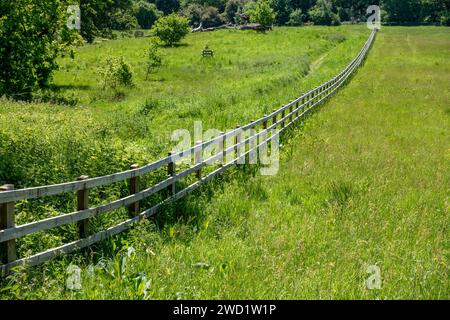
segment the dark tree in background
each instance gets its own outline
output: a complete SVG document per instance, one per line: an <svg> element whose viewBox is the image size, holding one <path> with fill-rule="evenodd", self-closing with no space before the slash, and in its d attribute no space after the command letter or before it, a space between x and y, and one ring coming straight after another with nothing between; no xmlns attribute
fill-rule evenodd
<svg viewBox="0 0 450 320"><path fill-rule="evenodd" d="M81 16L81 34L86 41L93 42L96 36L105 36L110 35L112 29L118 29L118 30L136 27L137 21L133 13L133 0L80 0Z"/></svg>
<svg viewBox="0 0 450 320"><path fill-rule="evenodd" d="M152 0L148 2L155 3L158 9L162 11L165 15L175 12L177 12L180 8L180 1L178 0Z"/></svg>
<svg viewBox="0 0 450 320"><path fill-rule="evenodd" d="M134 9L134 13L136 17L138 23L141 28L146 29L151 28L158 18L162 16L163 13L157 9L156 5L143 0L136 2Z"/></svg>

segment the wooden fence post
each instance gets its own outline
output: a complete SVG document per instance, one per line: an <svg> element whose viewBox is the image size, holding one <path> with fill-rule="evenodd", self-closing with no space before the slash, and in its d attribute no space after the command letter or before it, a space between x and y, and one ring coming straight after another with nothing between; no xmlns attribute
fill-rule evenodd
<svg viewBox="0 0 450 320"><path fill-rule="evenodd" d="M289 112L290 114L289 119L289 123L292 123L293 119L293 113L292 115L293 109L293 101L290 101L291 106L289 108Z"/></svg>
<svg viewBox="0 0 450 320"><path fill-rule="evenodd" d="M89 208L89 190L85 188L77 191L77 210L80 211L85 210ZM89 235L89 219L85 219L78 222L78 224L79 234L80 238L87 238ZM81 181L83 181L88 179L90 177L86 176L81 176L76 180Z"/></svg>
<svg viewBox="0 0 450 320"><path fill-rule="evenodd" d="M285 111L285 109L283 109L281 115L282 120L283 118L281 125L282 130L284 127L285 129L285 120L284 118L286 114Z"/></svg>
<svg viewBox="0 0 450 320"><path fill-rule="evenodd" d="M277 129L278 126L276 125L277 121L277 114L275 114L273 118L273 125L275 125L274 129ZM274 113L278 110L273 110L273 114Z"/></svg>
<svg viewBox="0 0 450 320"><path fill-rule="evenodd" d="M15 202L8 202L6 203L0 204L0 230L10 228L15 226ZM17 257L16 254L16 247L15 238L0 244L0 259L2 263L6 264L15 261ZM10 184L8 185L0 186L0 192L2 192L14 190L14 185Z"/></svg>
<svg viewBox="0 0 450 320"><path fill-rule="evenodd" d="M226 141L225 132L220 132L220 137L222 138L220 142L221 142L220 147L220 151L222 154L222 158L220 162L220 166L224 166L226 163L226 155L225 151L226 147Z"/></svg>
<svg viewBox="0 0 450 320"><path fill-rule="evenodd" d="M268 125L268 121L267 119L268 115L266 114L264 114L263 129L265 132L262 136L263 139L265 140L269 139L268 138L268 130L267 132ZM268 145L267 141L265 141L263 145L264 146L268 146Z"/></svg>
<svg viewBox="0 0 450 320"><path fill-rule="evenodd" d="M171 163L170 161L168 164L167 170L169 178L170 177L175 177L176 173L176 167L175 163L171 157ZM176 184L175 180L172 184L167 187L168 192L170 196L174 196L176 193ZM169 152L167 156L172 157L174 154L173 152Z"/></svg>
<svg viewBox="0 0 450 320"><path fill-rule="evenodd" d="M136 176L129 179L129 187L130 195L133 195L139 192L139 176ZM139 214L140 206L139 201L136 201L136 202L132 204L128 207L129 213L130 216L133 217L137 216ZM139 168L139 165L135 164L134 164L130 166L131 171Z"/></svg>
<svg viewBox="0 0 450 320"><path fill-rule="evenodd" d="M194 152L195 164L196 165L201 164L202 162L202 142L201 140L196 142L196 148ZM202 178L202 170L200 167L200 169L196 171L196 178L199 180L203 179Z"/></svg>
<svg viewBox="0 0 450 320"><path fill-rule="evenodd" d="M242 164L242 159L240 159L242 155L242 146L238 146L242 143L242 134L239 130L238 133L236 135L236 164ZM240 125L237 125L235 129L240 130ZM244 160L244 165L245 163L245 158Z"/></svg>

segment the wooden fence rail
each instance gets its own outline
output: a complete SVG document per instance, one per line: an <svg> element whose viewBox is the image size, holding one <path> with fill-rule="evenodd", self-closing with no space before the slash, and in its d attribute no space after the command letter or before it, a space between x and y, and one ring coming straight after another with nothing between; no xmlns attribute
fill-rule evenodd
<svg viewBox="0 0 450 320"><path fill-rule="evenodd" d="M181 152L171 153L166 157L146 166L131 165L130 170L101 177L91 178L84 176L73 182L47 186L15 190L13 185L0 186L0 274L5 275L11 272L12 268L22 265L31 266L39 264L63 254L67 254L94 244L129 228L143 218L155 215L162 206L172 201L178 200L234 165L242 163L255 155L258 149L270 147L272 140L310 112L314 108L339 89L362 63L375 38L377 30L374 30L365 44L353 61L337 76L269 114L244 126L238 126L234 129L208 141L197 141L195 146ZM77 211L17 226L15 224L15 202L23 200L58 195L75 191L77 195ZM16 259L16 239L38 232L65 225L77 222L79 229L79 240L30 256ZM89 207L89 191L93 188L126 180L130 183L129 196L95 207ZM95 234L89 234L89 219L100 214L123 207L128 207L129 219L117 225ZM165 166L167 167L167 178L144 190L139 190L139 178ZM168 198L152 207L141 212L139 202L163 190L168 190ZM176 159L182 158L187 154L194 155L194 165L178 173L176 169ZM177 190L176 182L194 173L197 181L182 190ZM219 150L210 159L202 159L202 150L214 144L220 144ZM214 161L223 161L218 168L204 176L202 169ZM233 141L232 145L225 147L225 141ZM276 128L278 133L270 135ZM257 132L254 130L261 127L261 131ZM253 131L249 136L244 133Z"/></svg>

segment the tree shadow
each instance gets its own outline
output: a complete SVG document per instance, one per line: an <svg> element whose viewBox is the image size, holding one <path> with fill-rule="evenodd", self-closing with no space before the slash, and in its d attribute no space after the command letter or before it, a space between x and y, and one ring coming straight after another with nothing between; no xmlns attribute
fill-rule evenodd
<svg viewBox="0 0 450 320"><path fill-rule="evenodd" d="M56 85L54 84L49 87L52 90L57 92L69 90L90 90L91 88L91 86L87 85Z"/></svg>
<svg viewBox="0 0 450 320"><path fill-rule="evenodd" d="M162 47L167 48L173 48L186 47L190 46L186 43L175 43L177 44L167 45L168 44L162 45Z"/></svg>

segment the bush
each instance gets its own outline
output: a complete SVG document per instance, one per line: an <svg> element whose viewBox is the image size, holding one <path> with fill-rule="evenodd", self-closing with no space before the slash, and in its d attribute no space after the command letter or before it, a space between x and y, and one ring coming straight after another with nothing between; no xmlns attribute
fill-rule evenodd
<svg viewBox="0 0 450 320"><path fill-rule="evenodd" d="M274 22L276 18L276 14L272 7L271 6L268 0L259 0L253 10L251 10L250 15L252 22L255 22L261 24L261 25L266 27L271 26Z"/></svg>
<svg viewBox="0 0 450 320"><path fill-rule="evenodd" d="M101 77L103 85L103 88L108 88L115 89L120 86L132 86L133 84L132 78L133 76L130 66L124 61L123 57L119 58L111 57L107 57L105 61L104 66L99 69L99 73Z"/></svg>
<svg viewBox="0 0 450 320"><path fill-rule="evenodd" d="M338 15L332 12L332 4L330 0L318 0L316 5L310 9L309 14L311 20L314 24L319 25L340 25L341 23L340 19Z"/></svg>
<svg viewBox="0 0 450 320"><path fill-rule="evenodd" d="M162 16L162 12L158 10L155 4L146 2L141 0L141 1L137 2L134 9L135 16L139 25L143 29L150 29L158 19Z"/></svg>
<svg viewBox="0 0 450 320"><path fill-rule="evenodd" d="M184 17L179 16L174 13L167 16L162 17L158 19L152 31L162 42L169 46L172 46L177 43L182 39L190 32L189 23L188 19Z"/></svg>
<svg viewBox="0 0 450 320"><path fill-rule="evenodd" d="M148 76L152 71L161 66L162 62L162 57L159 51L159 42L153 39L150 43L150 44L147 55L147 70L146 81L148 78Z"/></svg>
<svg viewBox="0 0 450 320"><path fill-rule="evenodd" d="M293 10L289 17L289 22L288 20L287 25L294 26L302 26L303 24L303 19L304 17L302 13L301 9Z"/></svg>

